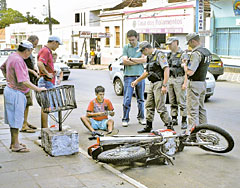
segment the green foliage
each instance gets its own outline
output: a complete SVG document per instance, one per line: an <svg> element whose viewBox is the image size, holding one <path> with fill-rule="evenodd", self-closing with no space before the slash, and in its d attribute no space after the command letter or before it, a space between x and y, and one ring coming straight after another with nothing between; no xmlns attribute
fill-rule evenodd
<svg viewBox="0 0 240 188"><path fill-rule="evenodd" d="M1 16L0 17L1 21L0 19L0 28L6 28L4 27L11 25L9 24L18 23L25 22L28 20L18 11L14 10L10 8L9 9L3 10L0 11Z"/></svg>
<svg viewBox="0 0 240 188"><path fill-rule="evenodd" d="M26 16L23 16L19 11L8 8L10 9L2 10L0 12L0 28L4 28L10 25L11 24L17 23L28 22L30 24L49 24L49 18L47 17L43 20L45 21L40 21L39 19L32 15L31 16L29 11L28 13L27 11ZM51 18L52 24L60 24L60 22L53 18Z"/></svg>
<svg viewBox="0 0 240 188"><path fill-rule="evenodd" d="M28 23L31 24L42 24L44 23L39 20L39 19L32 15L30 17L30 12L25 13L27 14L26 17Z"/></svg>
<svg viewBox="0 0 240 188"><path fill-rule="evenodd" d="M53 24L60 24L60 22L53 18L51 18L52 25ZM50 18L46 17L43 22L45 24L49 24L49 19Z"/></svg>

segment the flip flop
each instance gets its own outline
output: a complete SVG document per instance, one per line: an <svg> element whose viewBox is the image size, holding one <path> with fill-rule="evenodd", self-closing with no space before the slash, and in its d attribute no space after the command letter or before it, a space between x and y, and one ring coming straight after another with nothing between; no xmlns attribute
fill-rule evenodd
<svg viewBox="0 0 240 188"><path fill-rule="evenodd" d="M26 148L26 145L22 143L19 144L19 145ZM12 149L12 145L8 148L11 149Z"/></svg>
<svg viewBox="0 0 240 188"><path fill-rule="evenodd" d="M114 129L110 132L108 132L104 135L107 136L112 136L118 134L119 130L118 129Z"/></svg>
<svg viewBox="0 0 240 188"><path fill-rule="evenodd" d="M21 147L16 149L11 149L12 152L16 152L23 153L29 152L31 151L27 148L25 147Z"/></svg>
<svg viewBox="0 0 240 188"><path fill-rule="evenodd" d="M37 131L33 129L27 129L29 128L25 129L21 129L20 132L31 133L35 133Z"/></svg>
<svg viewBox="0 0 240 188"><path fill-rule="evenodd" d="M36 129L38 128L30 124L27 124L28 127L32 129Z"/></svg>

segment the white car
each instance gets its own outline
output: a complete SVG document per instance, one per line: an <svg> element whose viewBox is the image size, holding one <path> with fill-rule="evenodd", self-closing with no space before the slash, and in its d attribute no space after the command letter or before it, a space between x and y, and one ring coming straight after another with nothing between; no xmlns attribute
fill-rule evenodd
<svg viewBox="0 0 240 188"><path fill-rule="evenodd" d="M123 95L124 82L123 75L124 65L123 67L122 58L120 57L118 58L116 58L114 62L109 65L109 72L110 78L113 84L115 93L119 96ZM215 80L213 75L209 72L207 72L206 81L207 85L206 92L206 96L205 100L209 99L214 93L215 85ZM148 79L145 79L145 93L147 93L149 86L150 83Z"/></svg>
<svg viewBox="0 0 240 188"><path fill-rule="evenodd" d="M0 94L3 94L4 88L5 88L7 83L6 84L6 79L3 75L1 69L0 71Z"/></svg>
<svg viewBox="0 0 240 188"><path fill-rule="evenodd" d="M55 64L54 62L54 69L59 70L60 68L63 73L63 80L68 80L70 73L69 67L65 64L56 62Z"/></svg>
<svg viewBox="0 0 240 188"><path fill-rule="evenodd" d="M124 84L123 73L124 67L122 62L122 58L120 57L121 58L116 58L114 62L109 65L109 68L110 78L112 81L114 86L114 90L116 94L116 95L121 96L123 95L123 87L124 89L123 82ZM147 92L148 91L150 82L149 81L148 79L145 79L145 96Z"/></svg>
<svg viewBox="0 0 240 188"><path fill-rule="evenodd" d="M60 62L63 63L67 64L71 69L73 66L79 66L77 67L82 68L84 60L84 58L74 54L70 55L64 55L61 57L59 57Z"/></svg>

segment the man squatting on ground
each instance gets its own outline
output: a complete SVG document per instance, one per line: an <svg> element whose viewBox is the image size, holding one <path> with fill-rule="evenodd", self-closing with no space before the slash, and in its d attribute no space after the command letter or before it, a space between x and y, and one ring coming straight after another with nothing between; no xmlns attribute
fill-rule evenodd
<svg viewBox="0 0 240 188"><path fill-rule="evenodd" d="M208 68L209 64L210 64L211 54L209 50L203 47L201 47L200 38L198 34L194 33L189 33L186 37L187 44L192 48L192 53L191 53L189 62L185 61L184 69L186 73L188 76L188 81L189 79L187 90L187 107L189 118L188 117L188 122L191 128L197 125L207 123L207 117L206 110L204 104L206 88L206 81L205 81Z"/></svg>
<svg viewBox="0 0 240 188"><path fill-rule="evenodd" d="M171 51L167 56L170 71L170 75L168 83L168 87L169 101L171 106L172 125L178 125L178 119L177 121L178 113L178 106L180 110L180 114L182 117L182 122L181 126L182 130L187 128L187 116L186 99L187 77L182 66L182 60L185 58L189 59L188 58L188 54L185 52L179 47L178 48L179 42L178 38L174 37L169 37L166 43Z"/></svg>
<svg viewBox="0 0 240 188"><path fill-rule="evenodd" d="M27 100L25 94L31 89L39 92L47 89L44 88L39 88L30 82L28 71L28 69L23 59L27 59L30 55L32 51L33 47L32 43L28 41L22 41L19 46L16 52L11 54L1 67L3 74L7 80L7 85L4 90L4 95L5 123L10 125L11 140L10 149L14 152L27 152L31 151L25 145L20 143L18 137L19 133L19 129L21 129L23 124L24 118L24 113L26 105Z"/></svg>
<svg viewBox="0 0 240 188"><path fill-rule="evenodd" d="M144 79L148 77L150 84L149 90L147 94L146 107L145 105L146 111L146 117L147 123L146 127L139 131L137 132L140 133L146 133L151 131L155 112L155 108L160 115L160 116L166 127L170 129L173 129L171 125L171 119L168 113L166 106L165 107L167 88L167 84L169 76L169 68L168 64L167 59L164 53L159 50L153 49L150 43L146 41L144 41L139 44L139 49L144 55L148 56L147 59L147 64L146 71L138 78L134 81L132 82L131 86L134 87L138 84L137 83Z"/></svg>
<svg viewBox="0 0 240 188"><path fill-rule="evenodd" d="M133 94L134 89L132 86L131 88L131 83L141 75L142 75L144 71L144 66L142 64L146 62L146 58L140 51L136 52L139 48L139 44L138 40L137 33L135 30L129 30L127 33L127 37L129 41L129 44L125 45L123 49L123 55L122 60L123 58L124 72L124 89L123 110L122 126L127 128L129 121L130 121L129 116L131 105L131 101ZM135 85L135 91L136 96L138 105L138 113L137 118L140 124L144 125L146 124L144 116L144 96L145 84L145 80L141 80L138 84Z"/></svg>
<svg viewBox="0 0 240 188"><path fill-rule="evenodd" d="M80 118L83 123L87 129L91 131L92 136L102 136L102 134L94 130L101 130L108 131L107 135L109 135L113 134L114 128L114 122L112 119L108 119L108 114L113 117L115 113L113 111L114 109L110 100L104 98L105 90L105 88L101 86L96 86L95 91L96 98L90 101L88 107L86 116L83 116ZM119 130L116 130L116 135L118 131Z"/></svg>

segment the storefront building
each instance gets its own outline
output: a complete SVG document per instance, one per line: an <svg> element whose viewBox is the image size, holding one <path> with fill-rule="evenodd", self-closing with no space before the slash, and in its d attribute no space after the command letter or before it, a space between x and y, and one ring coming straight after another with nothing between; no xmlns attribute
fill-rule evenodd
<svg viewBox="0 0 240 188"><path fill-rule="evenodd" d="M153 9L143 10L129 11L125 12L126 21L125 22L126 28L125 26L125 31L132 29L136 30L140 35L140 41L145 40L149 41L154 47L159 48L166 48L165 44L166 40L169 36L175 36L179 38L180 46L181 47L186 49L187 47L185 44L185 37L187 33L194 32L195 22L195 15L194 17L195 12L194 3L191 3L182 5L168 6Z"/></svg>
<svg viewBox="0 0 240 188"><path fill-rule="evenodd" d="M211 20L211 24L213 36L211 39L211 50L215 53L225 56L240 56L240 49L239 45L240 37L240 1L236 1L220 0L222 1L215 2L213 7L212 5L212 9L213 13Z"/></svg>

